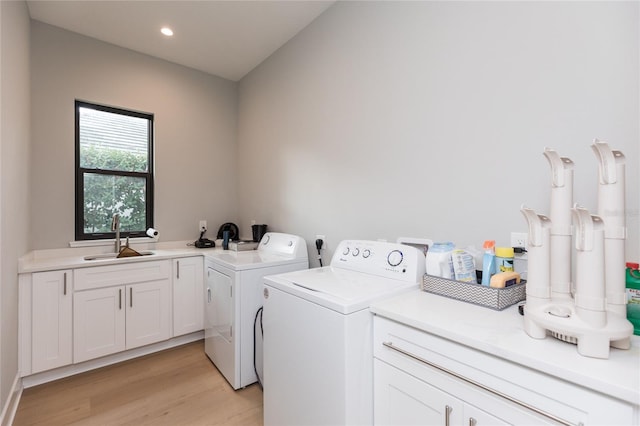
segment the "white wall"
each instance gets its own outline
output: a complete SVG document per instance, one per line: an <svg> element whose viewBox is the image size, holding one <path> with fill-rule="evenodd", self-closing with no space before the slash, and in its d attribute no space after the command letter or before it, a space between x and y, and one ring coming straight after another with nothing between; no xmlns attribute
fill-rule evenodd
<svg viewBox="0 0 640 426"><path fill-rule="evenodd" d="M484 239L496 239L499 245L508 244L510 231L527 231L520 207L523 202L540 213L549 213L550 169L541 152L548 146L576 162L574 199L596 213L597 161L590 147L593 137L608 141L613 149L621 150L627 158L627 190L628 260L638 260L639 165L639 16L638 2L338 2L239 83L238 159L244 166L239 182L240 226L248 227L251 220L268 223L271 229L301 234L311 244L317 234L326 234L330 255L340 239L354 238L395 240L399 236L425 237L481 246Z"/></svg>
<svg viewBox="0 0 640 426"><path fill-rule="evenodd" d="M121 48L32 20L32 120L33 142L31 199L33 207L31 219L32 230L31 249L66 247L74 238L74 99L155 113L155 225L163 241L197 239L199 219L206 219L210 230L208 236L215 235L218 226L224 222L237 220L236 179L236 83Z"/></svg>
<svg viewBox="0 0 640 426"><path fill-rule="evenodd" d="M29 17L26 3L1 1L0 6L0 270L0 411L9 409L8 404L12 396L11 392L18 370L17 336L18 326L18 289L17 274L18 258L26 253L29 248L28 242L30 233L29 214L30 207L28 194L29 184L30 119L29 108L30 95L29 82L29 47L30 43L29 28ZM3 421L8 421L9 413Z"/></svg>

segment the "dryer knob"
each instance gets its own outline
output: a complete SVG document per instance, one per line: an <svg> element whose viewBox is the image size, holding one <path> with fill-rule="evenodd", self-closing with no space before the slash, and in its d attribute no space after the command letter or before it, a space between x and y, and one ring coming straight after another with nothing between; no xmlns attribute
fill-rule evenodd
<svg viewBox="0 0 640 426"><path fill-rule="evenodd" d="M389 254L387 258L389 265L393 266L393 267L397 266L401 263L403 259L403 255L401 251L397 250L392 250Z"/></svg>

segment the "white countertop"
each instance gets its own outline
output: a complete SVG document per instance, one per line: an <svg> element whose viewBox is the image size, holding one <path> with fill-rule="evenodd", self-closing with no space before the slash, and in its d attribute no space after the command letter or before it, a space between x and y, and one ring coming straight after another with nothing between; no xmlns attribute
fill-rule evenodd
<svg viewBox="0 0 640 426"><path fill-rule="evenodd" d="M640 405L640 336L632 336L632 347L628 351L611 348L609 359L596 359L578 355L576 346L550 337L541 340L533 339L526 334L523 327L523 318L518 312L517 305L498 311L417 290L372 305L370 309L373 313L490 354L534 369L578 385L600 392L636 405Z"/></svg>
<svg viewBox="0 0 640 426"><path fill-rule="evenodd" d="M100 247L72 248L32 251L19 259L18 273L28 273L55 270L121 264L131 262L149 261L210 254L223 251L221 247L200 249L193 246L187 246L187 242L171 242L169 243L155 243L140 245L132 244L131 248L138 251L152 251L154 255L131 257L88 260L84 260L84 256L97 254L108 253L104 246Z"/></svg>

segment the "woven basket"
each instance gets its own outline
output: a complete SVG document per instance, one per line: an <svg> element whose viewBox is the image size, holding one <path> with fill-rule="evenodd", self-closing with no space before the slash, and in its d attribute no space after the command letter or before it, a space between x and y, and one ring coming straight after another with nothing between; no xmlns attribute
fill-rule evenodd
<svg viewBox="0 0 640 426"><path fill-rule="evenodd" d="M496 310L502 310L525 299L526 295L526 281L522 280L520 283L504 288L494 288L472 283L462 282L429 275L424 275L421 287L422 290L431 293L489 308Z"/></svg>

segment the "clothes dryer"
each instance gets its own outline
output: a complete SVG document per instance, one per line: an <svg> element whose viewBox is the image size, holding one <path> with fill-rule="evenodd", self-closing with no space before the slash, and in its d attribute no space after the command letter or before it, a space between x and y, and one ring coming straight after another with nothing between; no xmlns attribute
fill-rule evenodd
<svg viewBox="0 0 640 426"><path fill-rule="evenodd" d="M260 326L254 328L255 317L262 305L262 283L265 275L301 270L309 267L306 243L302 237L288 234L271 232L264 235L256 250L238 252L227 250L216 250L206 255L205 260L206 274L205 299L205 352L210 359L234 389L245 387L257 381L262 372L262 339Z"/></svg>

